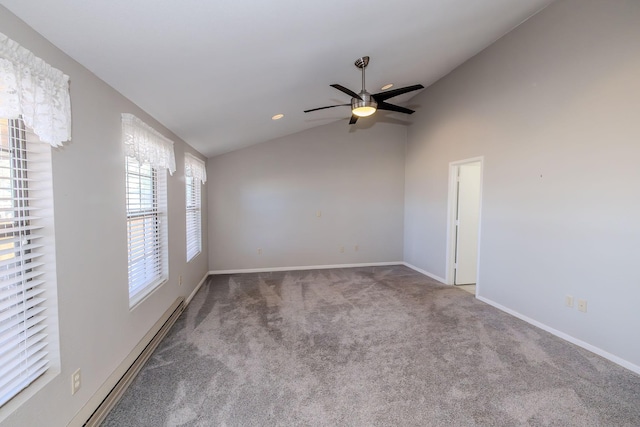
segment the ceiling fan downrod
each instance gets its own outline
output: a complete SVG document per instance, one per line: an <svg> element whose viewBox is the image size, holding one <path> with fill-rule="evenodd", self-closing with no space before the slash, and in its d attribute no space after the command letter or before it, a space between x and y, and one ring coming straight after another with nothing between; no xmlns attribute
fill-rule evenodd
<svg viewBox="0 0 640 427"><path fill-rule="evenodd" d="M362 71L362 93L366 93L365 78L365 69L367 66L369 62L369 56L363 56L365 57L358 58L354 63L356 67L361 69Z"/></svg>

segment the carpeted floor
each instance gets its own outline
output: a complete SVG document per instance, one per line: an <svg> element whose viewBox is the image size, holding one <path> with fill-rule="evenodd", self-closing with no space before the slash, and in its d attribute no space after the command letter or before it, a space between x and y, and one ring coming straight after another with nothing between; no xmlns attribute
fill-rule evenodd
<svg viewBox="0 0 640 427"><path fill-rule="evenodd" d="M403 266L228 275L210 277L102 426L432 426L640 426L640 377L600 357L564 341L481 302L464 290L442 285Z"/></svg>

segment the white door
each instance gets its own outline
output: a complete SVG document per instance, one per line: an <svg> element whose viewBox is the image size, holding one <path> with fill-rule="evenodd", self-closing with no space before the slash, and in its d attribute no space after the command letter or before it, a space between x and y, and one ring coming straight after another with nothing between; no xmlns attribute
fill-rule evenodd
<svg viewBox="0 0 640 427"><path fill-rule="evenodd" d="M455 276L454 285L476 284L478 253L478 232L479 222L481 166L479 161L458 166L458 187L457 202L455 268Z"/></svg>

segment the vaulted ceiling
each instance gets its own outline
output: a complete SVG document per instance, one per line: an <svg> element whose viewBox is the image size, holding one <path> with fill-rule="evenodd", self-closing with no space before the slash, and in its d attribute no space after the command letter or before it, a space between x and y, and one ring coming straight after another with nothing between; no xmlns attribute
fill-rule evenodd
<svg viewBox="0 0 640 427"><path fill-rule="evenodd" d="M303 110L326 105L348 103L350 97L328 86L335 82L358 92L361 85L359 72L353 61L366 54L372 58L367 71L367 90L378 93L383 85L393 82L394 88L420 83L427 87L553 1L551 0L328 0L309 2L297 0L90 0L0 0L2 4L53 43L142 108L206 156L212 156L342 119L346 128L350 112L346 106L304 114ZM353 126L370 125L376 121L405 122L407 117L399 113L379 112ZM392 99L394 103L405 105L415 93ZM279 112L286 116L275 122L270 118Z"/></svg>

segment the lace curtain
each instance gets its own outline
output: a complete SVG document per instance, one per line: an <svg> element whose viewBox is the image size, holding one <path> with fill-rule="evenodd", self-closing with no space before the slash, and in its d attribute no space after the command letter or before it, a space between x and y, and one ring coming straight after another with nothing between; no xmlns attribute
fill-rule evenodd
<svg viewBox="0 0 640 427"><path fill-rule="evenodd" d="M142 164L147 162L153 167L157 169L167 168L172 176L175 171L176 166L173 142L132 114L122 113L123 141L126 156L134 158Z"/></svg>
<svg viewBox="0 0 640 427"><path fill-rule="evenodd" d="M71 112L69 92L69 77L59 70L52 67L43 60L0 32L0 117L11 119L18 119L21 115L25 124L38 136L41 141L48 143L55 147L61 146L62 142L71 140Z"/></svg>
<svg viewBox="0 0 640 427"><path fill-rule="evenodd" d="M199 180L204 184L207 180L205 162L189 153L185 153L185 176L193 178Z"/></svg>

